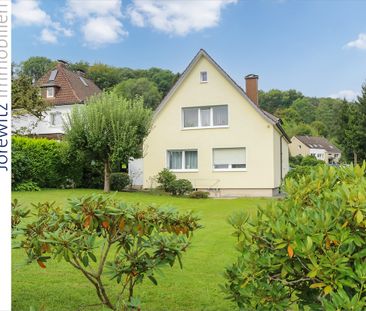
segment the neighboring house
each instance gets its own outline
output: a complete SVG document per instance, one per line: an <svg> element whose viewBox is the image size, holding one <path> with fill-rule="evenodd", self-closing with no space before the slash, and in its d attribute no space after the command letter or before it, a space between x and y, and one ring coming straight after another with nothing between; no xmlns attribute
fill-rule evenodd
<svg viewBox="0 0 366 311"><path fill-rule="evenodd" d="M26 128L26 134L50 138L59 138L64 134L63 121L71 111L72 107L76 104L82 104L88 97L102 92L93 82L85 77L83 71L74 72L67 68L67 63L63 61L59 60L56 67L45 74L35 84L40 87L41 95L50 105L50 109L45 114L44 118L39 121L35 116L27 115L13 118L13 131L21 131Z"/></svg>
<svg viewBox="0 0 366 311"><path fill-rule="evenodd" d="M303 136L295 136L291 139L291 143L289 146L291 156L295 156L299 155L306 156L310 155L314 156L319 160L321 160L328 164L337 164L341 157L341 151L337 147L330 143L327 139L323 137Z"/></svg>
<svg viewBox="0 0 366 311"><path fill-rule="evenodd" d="M143 188L156 187L156 175L166 167L176 174L178 178L185 178L191 181L194 188L210 190L214 196L272 196L278 193L281 181L289 170L288 151L289 138L281 127L281 120L260 109L258 105L258 76L249 74L246 78L246 92L231 79L228 75L204 50L200 50L168 94L163 100L155 112L152 129L144 144L143 175Z"/></svg>

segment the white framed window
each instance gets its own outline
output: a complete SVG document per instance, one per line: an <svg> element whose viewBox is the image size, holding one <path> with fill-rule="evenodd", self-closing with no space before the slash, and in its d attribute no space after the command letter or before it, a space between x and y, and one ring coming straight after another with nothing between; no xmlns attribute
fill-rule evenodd
<svg viewBox="0 0 366 311"><path fill-rule="evenodd" d="M167 168L173 171L197 171L198 169L198 154L197 150L168 150L167 153Z"/></svg>
<svg viewBox="0 0 366 311"><path fill-rule="evenodd" d="M47 98L53 98L55 94L55 88L53 87L47 87Z"/></svg>
<svg viewBox="0 0 366 311"><path fill-rule="evenodd" d="M201 71L200 74L200 82L202 83L206 83L208 82L208 78L207 71Z"/></svg>
<svg viewBox="0 0 366 311"><path fill-rule="evenodd" d="M61 126L63 124L62 120L62 116L61 112L51 112L50 115L50 125L53 126Z"/></svg>
<svg viewBox="0 0 366 311"><path fill-rule="evenodd" d="M225 171L229 170L236 171L246 171L246 148L242 147L236 148L213 148L213 169L219 171Z"/></svg>
<svg viewBox="0 0 366 311"><path fill-rule="evenodd" d="M228 127L228 105L221 105L217 106L197 107L183 108L182 109L183 128L200 128L223 127Z"/></svg>

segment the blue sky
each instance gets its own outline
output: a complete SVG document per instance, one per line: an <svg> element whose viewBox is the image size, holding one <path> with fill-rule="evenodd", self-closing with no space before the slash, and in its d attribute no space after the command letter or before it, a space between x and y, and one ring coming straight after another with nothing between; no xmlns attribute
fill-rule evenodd
<svg viewBox="0 0 366 311"><path fill-rule="evenodd" d="M309 96L336 96L352 98L360 92L361 84L366 81L366 1L314 1L266 0L246 1L232 0L47 0L13 0L13 61L19 62L31 56L44 56L54 59L63 59L71 61L85 60L91 63L102 62L110 65L137 68L162 67L181 73L200 48L204 48L238 83L244 85L244 76L250 72L260 75L260 88L264 90L275 88L284 90L294 88Z"/></svg>

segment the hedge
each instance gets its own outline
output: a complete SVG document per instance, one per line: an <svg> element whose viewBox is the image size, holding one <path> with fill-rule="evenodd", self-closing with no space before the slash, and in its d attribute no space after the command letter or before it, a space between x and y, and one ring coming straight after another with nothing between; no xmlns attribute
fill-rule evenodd
<svg viewBox="0 0 366 311"><path fill-rule="evenodd" d="M87 187L97 188L100 187L103 181L101 166L97 163L92 164L82 153L71 153L67 142L62 142L40 138L29 138L16 136L12 138L12 185L13 189L25 182L32 182L43 188Z"/></svg>

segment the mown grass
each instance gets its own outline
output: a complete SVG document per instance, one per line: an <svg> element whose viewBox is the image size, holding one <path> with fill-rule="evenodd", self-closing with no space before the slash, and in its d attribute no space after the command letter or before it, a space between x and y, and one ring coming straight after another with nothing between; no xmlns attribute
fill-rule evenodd
<svg viewBox="0 0 366 311"><path fill-rule="evenodd" d="M136 294L142 301L142 310L154 311L163 310L185 311L206 310L218 310L222 311L235 309L235 305L225 299L225 294L220 290L219 285L225 282L223 275L225 267L235 260L236 254L234 247L235 241L231 235L232 229L227 222L227 217L235 211L244 210L253 213L258 205L264 205L270 200L262 198L214 199L205 199L199 200L144 193L117 193L115 198L131 202L140 202L144 204L172 205L181 210L193 210L201 217L204 228L196 232L192 245L183 257L183 271L177 266L163 268L163 275L157 277L158 286L153 285L147 278L143 284L137 287ZM26 264L26 256L23 250L18 249L13 251L12 297L13 301L12 310L27 311L32 307L36 310L70 311L75 310L107 310L101 306L89 307L83 306L99 303L93 286L77 271L65 262L48 261L46 269L40 269L36 263ZM44 190L40 192L13 192L13 198L17 198L24 206L29 206L33 203L48 201L53 201L63 206L67 204L68 198L78 197L95 192L95 190ZM117 282L108 282L109 290L117 292Z"/></svg>

